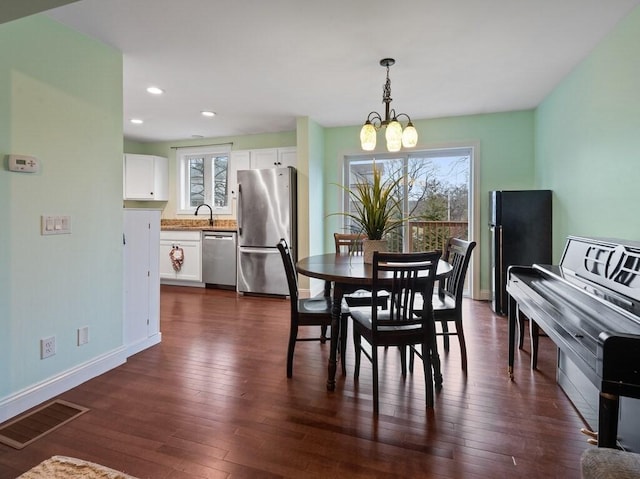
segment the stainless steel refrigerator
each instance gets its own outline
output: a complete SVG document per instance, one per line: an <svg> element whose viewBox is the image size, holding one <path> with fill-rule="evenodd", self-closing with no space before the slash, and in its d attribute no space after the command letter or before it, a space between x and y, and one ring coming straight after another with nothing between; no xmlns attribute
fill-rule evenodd
<svg viewBox="0 0 640 479"><path fill-rule="evenodd" d="M552 264L552 192L548 190L525 190L523 191L491 191L489 200L490 208L490 220L489 224L491 241L490 251L492 310L499 314L508 314L508 298L506 290L507 268L512 265Z"/></svg>
<svg viewBox="0 0 640 479"><path fill-rule="evenodd" d="M297 248L297 175L294 167L282 168L242 170L237 172L238 190L237 210L238 234L237 292L285 296L289 294L285 271L280 254L276 246L281 238L285 238L292 250L292 254L295 261Z"/></svg>

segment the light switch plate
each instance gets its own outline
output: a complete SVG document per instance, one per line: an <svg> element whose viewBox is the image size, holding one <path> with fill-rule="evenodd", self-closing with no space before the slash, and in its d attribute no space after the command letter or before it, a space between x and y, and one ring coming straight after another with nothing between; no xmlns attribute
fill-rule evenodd
<svg viewBox="0 0 640 479"><path fill-rule="evenodd" d="M77 329L77 340L78 346L80 346L88 343L89 341L89 326L85 326Z"/></svg>
<svg viewBox="0 0 640 479"><path fill-rule="evenodd" d="M71 234L71 217L67 215L41 215L41 234L46 235Z"/></svg>

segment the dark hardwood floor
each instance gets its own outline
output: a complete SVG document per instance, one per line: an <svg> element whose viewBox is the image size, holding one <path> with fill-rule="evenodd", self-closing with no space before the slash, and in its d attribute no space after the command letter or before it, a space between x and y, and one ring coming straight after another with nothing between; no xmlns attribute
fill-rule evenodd
<svg viewBox="0 0 640 479"><path fill-rule="evenodd" d="M456 338L448 355L441 352L445 385L437 395L434 411L424 409L424 385L420 369L402 381L397 348L385 351L380 378L380 416L376 419L372 413L370 364L363 360L359 382L353 380L353 346L350 338L346 378L339 374L335 393L325 391L329 344L297 343L293 378L287 381L285 369L289 310L288 300L237 296L234 292L162 286L161 301L162 343L130 358L126 364L59 396L92 410L20 451L0 444L0 478L14 478L53 454L66 455L96 462L141 478L311 478L332 477L439 478L548 477L579 478L579 456L588 446L579 430L584 423L555 382L555 346L542 337L538 372L528 370L529 353L518 351L514 383L507 380L507 318L493 315L487 302L466 301L465 323L469 361L468 376L462 374Z"/></svg>

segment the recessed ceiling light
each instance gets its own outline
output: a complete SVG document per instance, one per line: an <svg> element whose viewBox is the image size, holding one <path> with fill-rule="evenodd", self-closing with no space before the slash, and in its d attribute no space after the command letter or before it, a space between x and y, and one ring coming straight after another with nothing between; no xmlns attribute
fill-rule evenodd
<svg viewBox="0 0 640 479"><path fill-rule="evenodd" d="M206 117L213 117L217 114L215 112L211 111L202 111L201 114Z"/></svg>
<svg viewBox="0 0 640 479"><path fill-rule="evenodd" d="M162 95L160 94L164 93L164 90L154 86L152 86L147 88L147 92L151 94L158 95Z"/></svg>
<svg viewBox="0 0 640 479"><path fill-rule="evenodd" d="M141 119L133 118L129 121L134 124L142 124L143 122L143 120Z"/></svg>

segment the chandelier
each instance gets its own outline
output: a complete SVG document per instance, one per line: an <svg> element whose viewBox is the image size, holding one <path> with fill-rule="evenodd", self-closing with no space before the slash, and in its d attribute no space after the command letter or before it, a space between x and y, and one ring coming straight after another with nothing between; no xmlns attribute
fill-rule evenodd
<svg viewBox="0 0 640 479"><path fill-rule="evenodd" d="M391 84L389 76L389 67L395 63L395 60L391 58L380 59L380 65L386 68L386 81L383 87L383 98L382 100L385 105L385 113L384 120L378 112L372 111L368 116L361 130L360 135L361 146L364 151L373 151L376 146L377 131L384 126L387 150L390 152L398 152L402 147L409 148L416 146L418 137L417 132L411 121L410 117L404 113L396 114L395 109L390 109L391 97ZM403 128L398 118L403 116L407 118L407 126Z"/></svg>

